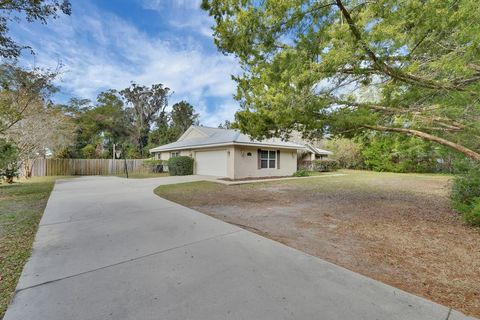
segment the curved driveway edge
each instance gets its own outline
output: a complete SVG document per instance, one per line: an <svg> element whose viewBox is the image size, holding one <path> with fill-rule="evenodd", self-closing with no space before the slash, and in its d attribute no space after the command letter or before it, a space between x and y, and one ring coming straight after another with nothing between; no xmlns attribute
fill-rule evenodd
<svg viewBox="0 0 480 320"><path fill-rule="evenodd" d="M461 313L342 268L312 256L156 196L152 192L157 185L202 180L202 177L190 176L135 180L112 177L88 177L57 181L46 208L34 244L33 253L22 273L14 299L5 316L4 320L125 319L273 319L369 319L469 319Z"/></svg>

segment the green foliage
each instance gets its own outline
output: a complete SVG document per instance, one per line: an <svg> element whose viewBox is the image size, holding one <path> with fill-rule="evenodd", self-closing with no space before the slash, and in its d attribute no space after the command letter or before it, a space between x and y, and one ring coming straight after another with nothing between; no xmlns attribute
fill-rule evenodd
<svg viewBox="0 0 480 320"><path fill-rule="evenodd" d="M0 134L4 133L13 126L23 119L31 110L40 105L45 105L50 97L57 89L52 82L57 74L53 72L45 72L37 68L30 70L17 66L16 64L2 63L0 66ZM1 54L1 35L0 37L0 56Z"/></svg>
<svg viewBox="0 0 480 320"><path fill-rule="evenodd" d="M67 158L112 158L113 144L122 149L122 157L133 158L144 158L147 154L148 149L175 141L191 124L197 123L198 114L196 114L192 105L184 101L174 104L170 113L166 111L169 89L160 84L149 87L133 84L120 92L113 90L108 90L99 94L94 104L85 99L72 99L68 105L63 106L63 112L71 117L76 125L76 143L68 148L58 150L56 156Z"/></svg>
<svg viewBox="0 0 480 320"><path fill-rule="evenodd" d="M17 1L4 1L0 2L0 9L2 13L0 17L0 56L4 58L17 58L20 56L22 49L31 48L21 45L16 42L7 34L9 30L8 26L9 22L15 22L20 23L23 17L28 22L38 21L45 24L48 18L58 18L60 13L71 15L71 5L69 0L28 0Z"/></svg>
<svg viewBox="0 0 480 320"><path fill-rule="evenodd" d="M168 160L151 159L147 159L145 160L144 160L143 164L148 165L160 165L167 164L168 162Z"/></svg>
<svg viewBox="0 0 480 320"><path fill-rule="evenodd" d="M0 139L0 179L5 179L8 183L12 183L14 177L19 177L18 166L18 151L16 147L10 143Z"/></svg>
<svg viewBox="0 0 480 320"><path fill-rule="evenodd" d="M16 147L12 144L2 139L0 139L0 170L5 168L13 163L16 163L18 158L18 151Z"/></svg>
<svg viewBox="0 0 480 320"><path fill-rule="evenodd" d="M14 177L18 177L19 174L18 169L19 169L18 164L18 149L12 144L0 138L0 180L5 179L8 183L12 183Z"/></svg>
<svg viewBox="0 0 480 320"><path fill-rule="evenodd" d="M124 104L121 98L115 90L109 90L99 94L95 105L90 105L90 100L80 99L72 99L69 105L64 107L65 113L71 113L77 126L77 133L76 144L69 150L63 153L76 157L111 158L113 150L113 144L125 146L129 146L130 141L130 137L132 133L131 124L132 120L129 111L125 109ZM92 155L92 147L87 148L88 152L81 151L89 145L93 146L95 155Z"/></svg>
<svg viewBox="0 0 480 320"><path fill-rule="evenodd" d="M179 157L174 157L169 159L168 162L169 174L173 176L184 175L192 175L193 171L194 159L190 157L186 156L177 156Z"/></svg>
<svg viewBox="0 0 480 320"><path fill-rule="evenodd" d="M1 169L0 170L0 179L5 179L7 183L13 183L13 178L17 177L18 179L19 175L19 169L17 164L16 163L12 163Z"/></svg>
<svg viewBox="0 0 480 320"><path fill-rule="evenodd" d="M167 165L168 161L164 160L150 159L148 159L143 161L143 165L150 169L148 170L155 173L164 172L164 165Z"/></svg>
<svg viewBox="0 0 480 320"><path fill-rule="evenodd" d="M432 172L453 172L453 162L458 158L465 158L445 148L424 140L414 137L410 137L397 134L392 134L372 133L363 136L363 147L361 151L365 167L368 169L376 171L403 172L417 172L421 173Z"/></svg>
<svg viewBox="0 0 480 320"><path fill-rule="evenodd" d="M192 105L185 101L181 101L176 103L172 106L171 117L172 122L172 126L178 133L177 139L184 132L192 125L198 122L198 115L195 111Z"/></svg>
<svg viewBox="0 0 480 320"><path fill-rule="evenodd" d="M463 214L465 221L473 225L480 225L480 164L476 163L471 163L468 169L455 177L453 184L451 197L454 208Z"/></svg>
<svg viewBox="0 0 480 320"><path fill-rule="evenodd" d="M476 199L472 202L472 206L471 209L463 213L463 217L466 223L467 223L474 226L480 226L480 198L474 198Z"/></svg>
<svg viewBox="0 0 480 320"><path fill-rule="evenodd" d="M366 168L372 170L381 172L384 171L391 171L398 172L395 166L391 161L392 156L391 151L392 151L392 147L389 142L384 139L380 140L374 140L367 146L362 150L362 154Z"/></svg>
<svg viewBox="0 0 480 320"><path fill-rule="evenodd" d="M174 104L170 113L166 112L161 113L156 122L157 126L149 135L149 148L151 148L176 141L191 125L198 124L198 114L195 112L194 107L185 101L181 101L181 102Z"/></svg>
<svg viewBox="0 0 480 320"><path fill-rule="evenodd" d="M96 147L90 144L88 144L81 149L81 152L82 158L91 159L99 158L98 157L96 150Z"/></svg>
<svg viewBox="0 0 480 320"><path fill-rule="evenodd" d="M353 169L359 169L363 167L362 150L363 144L353 139L343 138L333 138L324 142L323 147L329 151L333 152L332 158L337 160L340 168Z"/></svg>
<svg viewBox="0 0 480 320"><path fill-rule="evenodd" d="M325 172L335 171L339 168L339 164L337 160L333 159L326 158L326 159L317 160L313 160L312 162L314 171Z"/></svg>
<svg viewBox="0 0 480 320"><path fill-rule="evenodd" d="M298 170L294 173L293 174L294 177L306 177L311 175L309 171L305 169L300 169Z"/></svg>
<svg viewBox="0 0 480 320"><path fill-rule="evenodd" d="M121 96L125 99L127 106L131 108L133 120L133 137L141 157L148 153L146 149L148 143L148 139L151 127L154 123L159 115L164 114L165 110L168 105L168 98L170 90L168 87L164 87L161 83L152 85L149 87L132 83L131 86L120 91Z"/></svg>
<svg viewBox="0 0 480 320"><path fill-rule="evenodd" d="M269 1L204 0L201 5L215 20L214 32L215 44L224 54L232 54L239 60L244 72L236 77L237 89L236 99L240 101L242 108L236 115L236 121L240 129L256 138L276 136L288 136L290 130L300 130L307 136L317 137L326 133L356 136L368 130L399 133L435 142L480 161L480 76L480 7L477 0L448 1L442 0L421 0L401 1L395 0L359 1L337 0L299 1L295 0Z"/></svg>
<svg viewBox="0 0 480 320"><path fill-rule="evenodd" d="M323 172L336 171L339 167L338 161L334 159L330 159L326 158L328 159L322 159L310 161L311 160L302 161L299 166L301 170L310 171Z"/></svg>

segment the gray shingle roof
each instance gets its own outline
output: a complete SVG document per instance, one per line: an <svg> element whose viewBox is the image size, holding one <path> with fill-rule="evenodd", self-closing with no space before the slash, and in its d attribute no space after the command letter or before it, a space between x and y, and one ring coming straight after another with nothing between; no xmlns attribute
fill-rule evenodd
<svg viewBox="0 0 480 320"><path fill-rule="evenodd" d="M330 155L334 154L330 151L318 148L310 144L307 144L305 148L312 152L316 154L323 155Z"/></svg>
<svg viewBox="0 0 480 320"><path fill-rule="evenodd" d="M214 145L232 145L230 144L245 145L264 146L277 147L291 149L304 149L305 146L295 143L281 140L276 138L263 140L261 141L251 139L248 135L242 134L239 130L231 129L226 129L196 126L192 126L186 131L188 132L191 130L196 129L206 136L205 137L184 139L181 137L178 141L151 149L150 152L166 151L173 150L199 148Z"/></svg>

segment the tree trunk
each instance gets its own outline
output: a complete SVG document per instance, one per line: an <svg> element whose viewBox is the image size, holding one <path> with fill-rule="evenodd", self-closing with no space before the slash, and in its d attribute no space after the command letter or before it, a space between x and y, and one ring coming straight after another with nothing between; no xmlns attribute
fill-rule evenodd
<svg viewBox="0 0 480 320"><path fill-rule="evenodd" d="M24 172L25 178L30 179L32 175L33 165L33 161L31 160L26 160L24 164Z"/></svg>
<svg viewBox="0 0 480 320"><path fill-rule="evenodd" d="M462 153L473 160L480 161L480 155L479 153L453 142L444 139L424 132L412 129L401 128L387 127L383 126L363 125L364 128L380 131L387 132L395 132L407 134L410 134L414 136L446 146L454 150Z"/></svg>

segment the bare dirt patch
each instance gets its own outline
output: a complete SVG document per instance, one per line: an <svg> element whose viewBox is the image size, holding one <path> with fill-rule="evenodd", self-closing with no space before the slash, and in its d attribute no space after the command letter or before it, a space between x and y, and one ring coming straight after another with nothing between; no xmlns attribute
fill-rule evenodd
<svg viewBox="0 0 480 320"><path fill-rule="evenodd" d="M237 225L352 270L415 294L462 311L470 315L480 317L480 230L466 226L451 208L448 197L451 179L447 176L394 174L349 171L347 176L300 179L231 186L226 186L208 182L201 182L159 187L156 191L159 195L217 218Z"/></svg>

